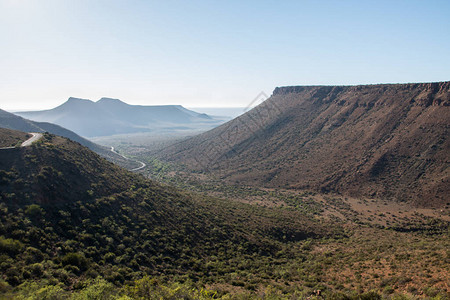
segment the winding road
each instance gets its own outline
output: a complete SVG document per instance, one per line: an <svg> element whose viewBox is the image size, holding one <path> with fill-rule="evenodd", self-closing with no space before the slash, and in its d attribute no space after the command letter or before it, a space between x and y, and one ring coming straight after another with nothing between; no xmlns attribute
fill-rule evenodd
<svg viewBox="0 0 450 300"><path fill-rule="evenodd" d="M22 147L30 146L32 143L40 139L43 135L40 133L28 133L32 135L32 137L22 143L21 146Z"/></svg>
<svg viewBox="0 0 450 300"><path fill-rule="evenodd" d="M142 169L147 166L146 165L145 163L140 161L128 158L123 155L119 153L114 150L114 147L111 146L111 152L112 152L122 157L127 160L131 160L137 162L141 164L141 166L133 169L128 170L131 171L133 171L131 172L137 171Z"/></svg>
<svg viewBox="0 0 450 300"><path fill-rule="evenodd" d="M21 144L21 147L25 147L29 146L36 141L37 141L42 138L43 135L40 133L28 133L32 135L32 137L31 137L25 141ZM13 149L18 147L11 146L13 147L1 147L0 150L9 149Z"/></svg>
<svg viewBox="0 0 450 300"><path fill-rule="evenodd" d="M39 133L28 133L32 135L32 136L21 144L21 147L26 147L31 145L43 137L43 134ZM146 167L146 164L143 162L125 157L125 156L119 153L114 150L114 147L111 147L111 151L116 154L124 158L124 159L134 161L140 164L141 164L141 166L128 170L133 172L138 171ZM13 149L18 147L11 146L13 147L0 147L0 150Z"/></svg>

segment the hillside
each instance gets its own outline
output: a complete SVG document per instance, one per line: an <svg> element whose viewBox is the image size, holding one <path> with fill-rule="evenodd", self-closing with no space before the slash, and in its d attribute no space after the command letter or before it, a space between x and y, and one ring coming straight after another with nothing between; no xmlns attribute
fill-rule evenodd
<svg viewBox="0 0 450 300"><path fill-rule="evenodd" d="M104 151L106 147L103 147L92 142L63 127L51 123L43 122L37 122L25 119L17 115L5 111L0 109L0 127L5 128L26 132L48 132L65 137L66 137L83 145L98 153Z"/></svg>
<svg viewBox="0 0 450 300"><path fill-rule="evenodd" d="M0 254L2 258L1 279L2 293L9 286L16 286L24 282L46 280L52 284L62 284L70 289L79 281L100 276L117 285L131 282L145 275L150 275L170 279L213 282L225 277L229 272L246 269L263 283L269 271L256 271L259 267L272 268L276 266L272 260L284 260L284 254L276 254L285 248L284 243L331 236L340 232L338 228L331 230L313 219L292 211L270 210L181 192L169 187L159 185L115 166L88 149L67 139L45 133L43 138L29 147L0 150ZM248 260L256 256L264 265Z"/></svg>
<svg viewBox="0 0 450 300"><path fill-rule="evenodd" d="M14 147L19 145L30 137L31 135L28 134L20 131L5 129L0 127L0 135L2 138L0 141L0 148L9 147Z"/></svg>
<svg viewBox="0 0 450 300"><path fill-rule="evenodd" d="M72 130L78 134L88 137L101 136L106 136L118 134L145 132L149 132L162 129L169 130L179 130L197 128L202 128L209 129L219 124L220 120L217 120L207 115L194 112L178 105L151 106L131 105L125 103L117 99L106 98L102 98L96 102L89 100L75 98L71 97L63 104L53 109L41 111L19 112L16 114L37 121L51 122Z"/></svg>
<svg viewBox="0 0 450 300"><path fill-rule="evenodd" d="M111 161L125 168L130 169L138 167L140 165L134 161L126 160L121 156L111 152L109 148L94 143L63 127L51 123L43 122L35 122L5 111L0 109L0 128L5 128L25 132L47 132L68 138L84 146L101 155Z"/></svg>
<svg viewBox="0 0 450 300"><path fill-rule="evenodd" d="M289 188L327 192L335 192L347 195L409 201L422 206L444 205L449 202L450 187L449 180L449 161L450 145L448 140L450 121L450 82L434 83L365 85L361 86L304 86L276 88L269 99L249 112L219 127L172 146L154 155L164 160L184 165L190 170L206 172L233 183L280 188Z"/></svg>
<svg viewBox="0 0 450 300"><path fill-rule="evenodd" d="M86 148L70 140L45 133L41 139L30 146L0 150L0 299L260 299L262 294L271 299L300 299L317 296L318 289L325 299L374 299L402 297L405 293L412 297L433 297L444 300L447 294L448 246L448 222L441 212L431 217L416 213L412 215L398 212L375 213L373 223L365 221L340 198L328 197L322 202L311 193L300 193L215 186L227 192L223 199L200 193L187 192L152 182L118 167ZM262 199L264 205L244 204L234 199L250 197ZM365 202L372 211L379 205ZM11 133L4 129L0 139ZM335 211L336 217L326 214ZM388 227L380 226L383 221ZM286 205L273 205L281 202Z"/></svg>

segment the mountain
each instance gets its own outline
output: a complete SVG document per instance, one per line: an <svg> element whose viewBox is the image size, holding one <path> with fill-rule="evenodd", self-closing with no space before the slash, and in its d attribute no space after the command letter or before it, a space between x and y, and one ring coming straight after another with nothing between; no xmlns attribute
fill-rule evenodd
<svg viewBox="0 0 450 300"><path fill-rule="evenodd" d="M78 143L45 132L42 138L30 146L0 150L0 299L258 299L263 294L266 299L301 299L321 295L325 299L381 299L386 295L425 295L431 299L445 299L447 292L446 271L448 267L445 250L449 245L447 220L417 214L406 215L388 212L375 217L398 218L405 226L398 227L393 223L386 228L365 223L342 201L344 197L324 196L326 203L313 201L314 192L288 193L271 189L254 194L249 187L235 188L224 186L229 194L237 193L239 198L253 195L259 199L267 197L263 206L246 204L227 198L223 199L179 190L166 185L161 185L118 167ZM27 139L26 134L2 128L0 132L0 142L8 137ZM336 208L340 217L326 216ZM286 201L287 206L275 206L276 201ZM441 216L447 219L448 213L436 210Z"/></svg>
<svg viewBox="0 0 450 300"><path fill-rule="evenodd" d="M42 121L54 123L74 131L78 134L88 137L141 132L147 132L160 129L173 130L179 130L195 128L210 128L219 124L220 120L217 120L205 114L198 113L178 105L151 106L131 105L125 103L117 99L106 98L102 98L96 102L89 100L74 98L71 97L63 104L53 109L41 111L19 112L16 114L37 121Z"/></svg>
<svg viewBox="0 0 450 300"><path fill-rule="evenodd" d="M123 167L131 169L140 166L133 161L127 160L121 156L113 152L108 148L92 142L63 127L47 122L37 122L25 119L16 115L0 109L0 128L5 128L27 132L47 132L68 138L79 143L84 146L101 155L111 161Z"/></svg>
<svg viewBox="0 0 450 300"><path fill-rule="evenodd" d="M45 132L43 138L31 146L0 150L0 254L2 258L2 265L0 269L2 293L10 286L16 286L22 283L43 280L48 284L76 289L78 281L99 276L121 286L145 275L159 276L167 279L224 281L231 272L245 269L255 271L255 276L263 277L271 271L257 270L276 266L272 259L281 262L289 255L288 243L298 241L335 236L333 231L313 219L296 212L260 208L183 192L167 186L162 186L118 167L77 143ZM0 139L11 133L4 129Z"/></svg>
<svg viewBox="0 0 450 300"><path fill-rule="evenodd" d="M192 170L208 172L231 182L259 186L288 188L340 193L347 195L410 201L422 206L442 205L449 202L450 187L449 180L450 145L448 140L450 123L450 81L437 83L386 84L351 86L297 86L276 88L269 99L249 112L219 127L174 145L156 154L160 159L184 165Z"/></svg>
<svg viewBox="0 0 450 300"><path fill-rule="evenodd" d="M0 109L0 127L12 129L27 132L48 132L65 137L66 137L83 145L98 153L99 152L103 152L106 148L96 144L80 136L75 133L60 126L51 123L43 122L37 122L25 119L12 113L10 113Z"/></svg>

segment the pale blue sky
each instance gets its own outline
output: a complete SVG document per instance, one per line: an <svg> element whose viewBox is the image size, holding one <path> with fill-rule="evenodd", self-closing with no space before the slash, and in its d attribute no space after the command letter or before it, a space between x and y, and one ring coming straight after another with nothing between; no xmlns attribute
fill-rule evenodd
<svg viewBox="0 0 450 300"><path fill-rule="evenodd" d="M188 107L229 106L245 106L262 91L270 95L275 87L288 85L351 84L445 81L450 80L450 1L344 1L201 1L33 0L0 0L0 108L11 110L50 108L57 106L71 96L96 100L103 96L118 98L132 104L181 104Z"/></svg>

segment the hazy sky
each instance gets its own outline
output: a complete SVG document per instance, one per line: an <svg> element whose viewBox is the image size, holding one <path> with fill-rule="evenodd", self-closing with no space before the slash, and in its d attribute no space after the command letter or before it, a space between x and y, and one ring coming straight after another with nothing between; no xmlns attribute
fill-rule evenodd
<svg viewBox="0 0 450 300"><path fill-rule="evenodd" d="M295 85L383 83L445 81L450 80L450 1L419 0L357 1L212 1L48 0L0 0L0 108L11 110L50 108L57 106L71 96L96 100L104 96L118 98L130 104L181 104L188 107L203 106L245 106L262 91L270 95L276 86Z"/></svg>

